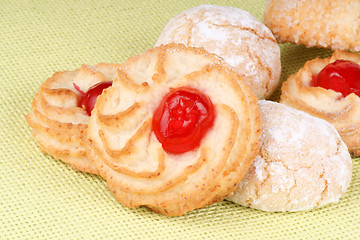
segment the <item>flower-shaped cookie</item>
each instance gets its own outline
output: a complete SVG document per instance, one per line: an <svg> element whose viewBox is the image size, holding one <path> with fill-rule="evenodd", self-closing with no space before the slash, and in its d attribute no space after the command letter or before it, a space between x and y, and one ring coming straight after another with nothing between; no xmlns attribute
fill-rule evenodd
<svg viewBox="0 0 360 240"><path fill-rule="evenodd" d="M26 121L33 130L33 135L40 145L42 151L47 153L52 156L65 162L75 169L86 172L98 174L97 170L90 162L86 156L85 146L87 142L87 124L89 116L83 108L79 104L79 96L80 92L85 92L94 85L101 82L111 81L114 77L117 69L120 65L101 63L95 66L82 65L80 69L72 71L57 72L43 83L40 88L34 99L30 113L26 117Z"/></svg>
<svg viewBox="0 0 360 240"><path fill-rule="evenodd" d="M359 80L354 82L355 85L358 84L358 89L345 81L347 77L351 82L354 77L359 79L359 72L353 76L349 75L350 71L343 68L342 72L323 72L321 75L322 83L328 85L326 88L316 85L315 81L325 67L329 66L327 71L338 68L333 65L337 59L341 61L336 63L347 64L350 62L340 62L344 60L350 61L351 68L358 68L360 73L360 55L353 53L341 51L335 51L331 57L324 59L316 59L309 61L296 73L290 76L282 85L282 92L280 102L326 120L332 124L337 130L348 147L350 152L355 155L360 155L360 97L354 91L360 92ZM338 74L344 74L348 76L342 76ZM345 95L340 91L347 92ZM350 90L354 93L348 94ZM332 87L339 90L332 90Z"/></svg>
<svg viewBox="0 0 360 240"><path fill-rule="evenodd" d="M151 49L140 55L129 59L121 66L112 86L104 91L99 97L89 121L88 136L91 143L89 147L89 157L105 179L111 192L115 195L116 199L128 207L146 206L154 211L169 216L181 215L189 211L220 201L234 190L247 171L257 153L260 133L260 115L256 97L247 85L242 82L239 76L218 57L202 49L185 47L181 44L171 44Z"/></svg>

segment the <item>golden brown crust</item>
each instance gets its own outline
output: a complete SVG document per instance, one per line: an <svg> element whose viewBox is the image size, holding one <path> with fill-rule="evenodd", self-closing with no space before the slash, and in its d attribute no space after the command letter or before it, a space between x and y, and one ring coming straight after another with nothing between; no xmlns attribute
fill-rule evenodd
<svg viewBox="0 0 360 240"><path fill-rule="evenodd" d="M262 126L262 134L260 140L260 151L246 175L234 193L226 198L238 204L266 211L301 211L308 210L335 202L343 195L350 183L352 172L352 161L346 146L333 126L323 120L279 103L267 101L259 101L259 106L261 110Z"/></svg>
<svg viewBox="0 0 360 240"><path fill-rule="evenodd" d="M295 108L306 112L312 115L326 120L332 124L337 130L348 147L350 152L356 156L359 156L360 142L360 98L355 94L351 94L344 98L343 98L341 94L331 90L327 90L320 87L312 87L310 84L313 75L317 75L326 65L338 59L350 60L360 65L360 55L354 53L339 51L335 51L331 57L324 59L315 59L307 62L297 73L290 76L283 84L281 90L282 92L280 102Z"/></svg>
<svg viewBox="0 0 360 240"><path fill-rule="evenodd" d="M281 70L280 53L280 49L274 37L269 29L246 11L237 8L211 5L202 5L187 10L171 19L165 27L159 37L155 46L171 43L182 43L188 46L201 47L210 52L216 54L222 58L240 74L245 83L249 85L259 99L269 98L279 84Z"/></svg>
<svg viewBox="0 0 360 240"><path fill-rule="evenodd" d="M65 162L75 169L89 173L98 174L98 170L93 166L86 156L86 151L84 146L88 143L87 138L87 126L88 116L84 109L78 106L79 93L74 88L73 83L77 84L84 93L90 87L99 82L112 80L119 65L115 64L110 64L100 63L95 66L84 65L79 69L72 71L57 72L43 83L40 88L33 101L31 111L26 117L26 121L32 129L32 133L34 137L38 142L42 151L47 153L52 156Z"/></svg>
<svg viewBox="0 0 360 240"><path fill-rule="evenodd" d="M267 3L264 16L264 22L272 31L279 42L288 42L305 45L308 47L315 47L313 46L342 50L360 51L360 0L343 0L339 1L327 0L291 0L268 0Z"/></svg>
<svg viewBox="0 0 360 240"><path fill-rule="evenodd" d="M181 215L189 211L220 201L233 190L245 174L258 150L258 139L260 135L260 115L255 95L240 79L238 75L220 59L202 49L186 47L180 44L171 44L151 49L140 55L129 59L121 67L112 87L105 90L98 100L89 122L88 136L91 143L88 149L90 159L99 170L102 177L107 180L108 186L116 199L128 207L146 206L156 212L169 216ZM200 148L181 154L169 154L165 152L152 131L151 123L153 113L164 95L172 88L176 87L189 86L200 90L211 98L217 113L214 125L202 141Z"/></svg>

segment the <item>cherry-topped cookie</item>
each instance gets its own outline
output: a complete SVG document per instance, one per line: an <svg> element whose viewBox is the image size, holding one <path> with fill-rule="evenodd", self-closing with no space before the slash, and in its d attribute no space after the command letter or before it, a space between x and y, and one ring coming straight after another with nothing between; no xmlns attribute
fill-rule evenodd
<svg viewBox="0 0 360 240"><path fill-rule="evenodd" d="M324 59L315 59L307 62L297 73L290 76L282 85L282 93L280 102L324 119L334 125L337 130L353 155L360 156L360 54L341 51L335 51L331 57Z"/></svg>
<svg viewBox="0 0 360 240"><path fill-rule="evenodd" d="M156 212L169 216L176 216L218 202L234 190L247 171L258 151L260 132L260 113L255 95L235 71L218 57L202 49L186 47L181 44L171 44L151 49L140 55L130 58L121 66L111 87L104 90L103 94L99 96L89 121L88 136L91 143L88 150L89 157L107 183L110 190L123 205L134 208L145 206Z"/></svg>
<svg viewBox="0 0 360 240"><path fill-rule="evenodd" d="M101 93L103 89L110 86L117 70L119 64L110 64L100 63L95 66L83 65L79 69L72 71L57 72L43 83L40 88L34 99L30 113L26 117L26 121L32 129L33 136L38 142L42 151L47 153L52 156L65 162L77 170L97 174L98 171L87 158L85 147L87 143L87 122L92 109L97 97Z"/></svg>

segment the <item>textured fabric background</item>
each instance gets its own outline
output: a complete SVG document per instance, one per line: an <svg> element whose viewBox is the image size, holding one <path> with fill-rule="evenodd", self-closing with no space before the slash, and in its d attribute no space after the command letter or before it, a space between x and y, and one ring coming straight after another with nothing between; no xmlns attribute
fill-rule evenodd
<svg viewBox="0 0 360 240"><path fill-rule="evenodd" d="M360 239L360 159L353 159L354 170L352 183L340 202L315 210L297 213L269 213L247 208L225 201L203 209L191 212L181 217L168 218L151 212L143 208L135 210L125 208L113 198L107 189L105 181L96 176L74 171L65 164L42 153L31 136L30 130L23 116L29 112L32 100L40 85L56 71L77 69L82 63L93 64L100 62L122 62L129 57L140 53L153 46L160 32L169 19L189 8L205 3L238 7L248 11L261 21L266 0L235 0L231 1L171 0L121 0L117 1L105 0L55 1L49 0L35 1L1 0L0 5L0 198L0 239L179 239ZM328 50L314 49L287 44L281 45L283 70L282 81L295 72L308 60L317 57L327 57L332 53ZM278 91L272 99L278 99Z"/></svg>

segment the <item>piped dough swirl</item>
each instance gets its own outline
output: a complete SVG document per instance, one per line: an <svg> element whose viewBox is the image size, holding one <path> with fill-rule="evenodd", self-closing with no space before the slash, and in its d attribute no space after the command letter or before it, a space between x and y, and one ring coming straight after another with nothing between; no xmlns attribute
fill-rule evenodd
<svg viewBox="0 0 360 240"><path fill-rule="evenodd" d="M257 152L260 133L260 115L255 95L232 69L216 56L198 48L190 48L180 44L171 44L151 49L140 55L129 59L121 66L112 87L105 90L99 97L92 115L89 120L88 136L91 142L89 150L90 159L107 181L109 189L121 203L128 207L146 206L154 211L170 216L181 215L189 211L220 201L227 195L232 192L245 174ZM181 154L168 154L156 138L151 125L154 112L164 95L172 89L185 86L195 88L209 96L215 107L216 117L213 128L203 137L200 148Z"/></svg>
<svg viewBox="0 0 360 240"><path fill-rule="evenodd" d="M337 130L351 153L358 156L360 155L360 97L353 93L343 98L341 93L319 87L312 87L311 85L312 77L317 74L328 64L340 59L352 61L360 65L360 55L353 53L342 51L335 51L331 57L324 59L319 59L319 58L306 62L304 66L296 73L290 76L283 84L281 90L282 92L280 102L295 108L306 112L314 116L324 119L333 125Z"/></svg>
<svg viewBox="0 0 360 240"><path fill-rule="evenodd" d="M31 111L26 117L26 121L32 129L32 133L34 137L38 142L42 151L47 153L52 156L65 162L75 169L86 172L97 174L98 171L87 158L85 146L87 143L87 123L89 117L83 108L78 107L79 93L74 87L74 82L84 93L92 86L100 82L111 81L115 77L116 70L120 65L114 64L99 63L95 66L83 65L77 70L71 71L56 72L42 84L33 101Z"/></svg>

